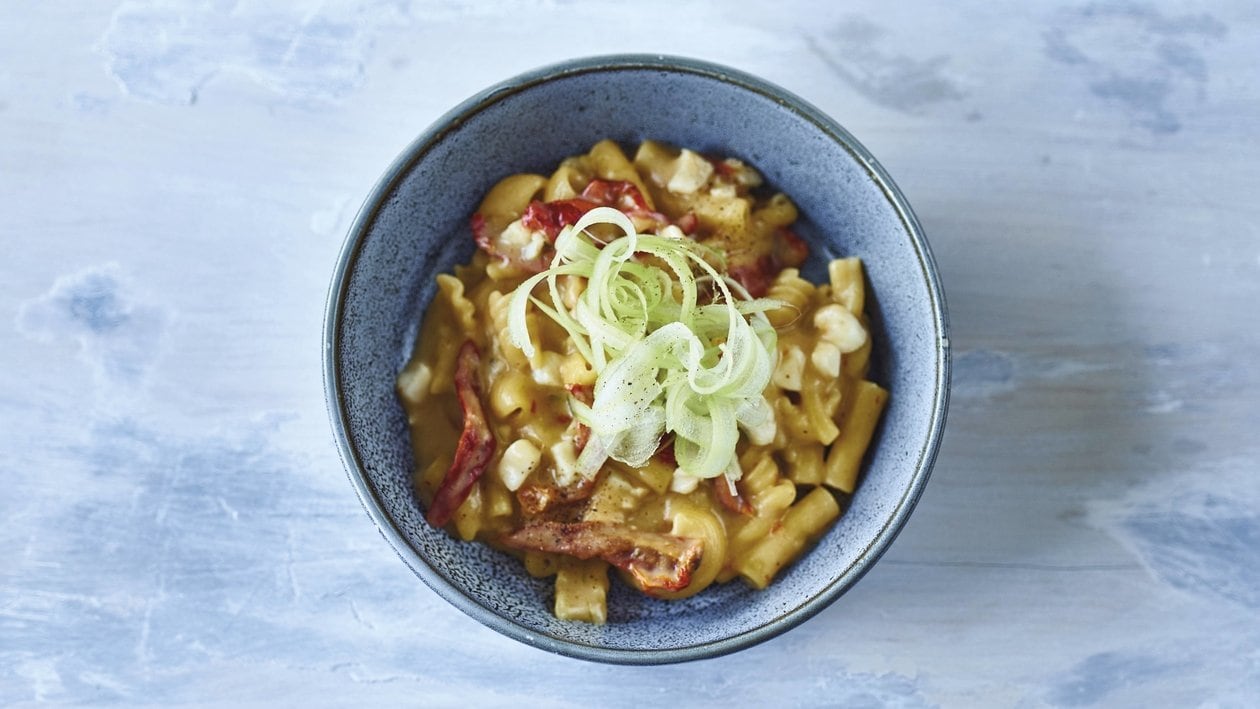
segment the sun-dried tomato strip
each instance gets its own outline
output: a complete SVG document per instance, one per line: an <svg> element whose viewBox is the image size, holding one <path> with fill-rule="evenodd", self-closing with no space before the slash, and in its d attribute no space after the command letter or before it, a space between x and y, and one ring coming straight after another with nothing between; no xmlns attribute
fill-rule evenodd
<svg viewBox="0 0 1260 709"><path fill-rule="evenodd" d="M495 253L493 246L492 237L489 224L483 215L479 213L474 213L470 219L470 228L473 234L474 240L478 247L487 252L493 254Z"/></svg>
<svg viewBox="0 0 1260 709"><path fill-rule="evenodd" d="M481 358L480 352L472 340L466 340L458 354L454 378L456 391L464 416L464 425L453 461L436 492L425 518L434 526L443 527L448 523L455 512L471 493L473 487L486 469L496 450L497 442L487 423L481 401L481 390L479 374Z"/></svg>
<svg viewBox="0 0 1260 709"><path fill-rule="evenodd" d="M603 206L611 206L623 212L633 220L640 231L656 230L672 222L666 215L649 209L645 198L637 186L628 181L613 181L596 179L591 181L583 191L582 197Z"/></svg>
<svg viewBox="0 0 1260 709"><path fill-rule="evenodd" d="M501 538L504 543L513 548L563 554L582 559L599 558L629 573L644 591L676 591L688 586L695 568L699 565L704 546L703 540L637 530L624 525L600 522L536 522Z"/></svg>
<svg viewBox="0 0 1260 709"><path fill-rule="evenodd" d="M470 227L476 244L490 255L534 274L544 270L554 254L554 242L562 229L578 222L584 214L599 206L611 206L628 215L641 231L656 230L672 222L663 214L650 210L642 193L632 182L596 179L591 181L579 196L550 202L535 200L528 204L520 218L521 224L527 231L542 235L546 242L541 245L524 240L503 238L505 225L491 225L479 212L470 218ZM695 230L694 214L690 221L680 219L680 226L687 234Z"/></svg>
<svg viewBox="0 0 1260 709"><path fill-rule="evenodd" d="M693 212L688 212L680 217L675 223L684 234L691 235L695 233L699 225L698 216Z"/></svg>
<svg viewBox="0 0 1260 709"><path fill-rule="evenodd" d="M593 385L581 384L568 384L565 389L577 400L588 406L592 406L594 400ZM573 438L575 452L580 454L589 441L591 433L589 426L575 420L571 425L575 427Z"/></svg>
<svg viewBox="0 0 1260 709"><path fill-rule="evenodd" d="M743 286L754 297L763 297L767 292L777 273L781 270L771 255L765 255L749 260L730 263L728 267L728 275Z"/></svg>
<svg viewBox="0 0 1260 709"><path fill-rule="evenodd" d="M601 205L614 207L627 213L637 210L648 211L648 206L646 200L638 188L632 182L619 180L615 181L597 179L590 181L582 193L582 197Z"/></svg>
<svg viewBox="0 0 1260 709"><path fill-rule="evenodd" d="M793 231L786 227L781 227L775 231L773 252L774 256L781 268L789 267L793 268L798 267L804 263L809 254L809 245Z"/></svg>
<svg viewBox="0 0 1260 709"><path fill-rule="evenodd" d="M550 202L534 201L528 205L522 217L522 224L530 230L543 232L552 243L564 226L575 224L587 212L601 205L590 200L579 197L571 199Z"/></svg>
<svg viewBox="0 0 1260 709"><path fill-rule="evenodd" d="M733 491L733 486L723 477L719 476L711 481L712 487L716 498L724 507L734 513L746 516L752 516L756 513L754 508L736 487Z"/></svg>
<svg viewBox="0 0 1260 709"><path fill-rule="evenodd" d="M592 495L597 481L597 477L587 478L580 476L566 485L559 485L550 475L542 476L536 475L530 477L515 493L524 514L531 517L554 512L560 507L587 499Z"/></svg>
<svg viewBox="0 0 1260 709"><path fill-rule="evenodd" d="M671 432L663 435L657 449L653 454L653 458L676 469L677 465L674 447L675 443L675 436Z"/></svg>
<svg viewBox="0 0 1260 709"><path fill-rule="evenodd" d="M587 212L599 206L611 206L630 216L659 227L671 222L665 215L649 209L645 198L633 183L626 181L613 181L596 179L589 182L579 197L548 202L534 201L529 204L522 217L522 224L529 229L543 232L552 242L564 226L575 224Z"/></svg>

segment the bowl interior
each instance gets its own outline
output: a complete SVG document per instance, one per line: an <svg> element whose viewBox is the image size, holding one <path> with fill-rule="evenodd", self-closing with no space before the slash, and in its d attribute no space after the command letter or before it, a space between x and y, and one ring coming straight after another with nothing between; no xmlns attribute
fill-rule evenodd
<svg viewBox="0 0 1260 709"><path fill-rule="evenodd" d="M379 183L353 226L330 297L326 371L331 413L348 469L368 510L400 555L434 590L482 622L520 640L564 654L614 662L667 662L720 654L770 637L813 615L855 582L894 537L926 481L943 422L948 364L943 306L930 255L912 215L880 168L848 134L808 105L758 80L720 67L677 59L623 58L584 61L521 77L466 101L411 145ZM614 582L609 601L609 621L604 627L557 620L550 613L552 580L532 580L516 560L480 545L461 542L428 526L411 488L412 458L405 416L394 394L394 378L409 357L422 315L434 291L434 275L469 259L474 247L466 223L486 190L501 177L524 170L548 174L564 156L581 153L605 137L630 148L646 138L746 160L801 207L800 233L813 247L806 274L819 281L830 258L855 254L865 261L874 348L871 377L891 390L890 402L868 456L864 476L847 512L822 541L764 591L752 591L736 580L679 603L651 600Z"/></svg>

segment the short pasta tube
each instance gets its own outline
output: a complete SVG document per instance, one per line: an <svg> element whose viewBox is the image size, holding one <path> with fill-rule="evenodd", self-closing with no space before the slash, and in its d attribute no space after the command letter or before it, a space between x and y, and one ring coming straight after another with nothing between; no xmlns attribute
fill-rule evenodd
<svg viewBox="0 0 1260 709"><path fill-rule="evenodd" d="M455 528L460 538L466 541L470 541L474 539L484 526L482 495L480 487L474 487L469 495L457 509L453 518Z"/></svg>
<svg viewBox="0 0 1260 709"><path fill-rule="evenodd" d="M835 379L825 380L811 376L806 378L800 395L802 411L816 442L824 445L831 444L839 434L839 430L834 421L835 416L841 402L840 390Z"/></svg>
<svg viewBox="0 0 1260 709"><path fill-rule="evenodd" d="M548 181L546 177L535 174L515 174L504 178L494 185L482 200L477 212L489 229L500 232L513 222L521 217L530 203L541 194Z"/></svg>
<svg viewBox="0 0 1260 709"><path fill-rule="evenodd" d="M606 598L609 587L607 563L598 559L582 560L567 556L559 558L556 575L554 612L558 619L582 621L594 624L604 624L607 620L607 605Z"/></svg>
<svg viewBox="0 0 1260 709"><path fill-rule="evenodd" d="M789 478L797 485L817 485L822 483L824 478L823 445L819 443L805 443L784 449L783 455L787 462Z"/></svg>
<svg viewBox="0 0 1260 709"><path fill-rule="evenodd" d="M781 302L780 306L768 312L767 317L777 329L782 329L796 322L807 309L815 291L815 285L800 277L798 269L789 268L781 271L771 284L766 297Z"/></svg>
<svg viewBox="0 0 1260 709"><path fill-rule="evenodd" d="M816 540L840 514L840 508L833 495L823 487L817 487L790 508L776 527L743 558L738 561L737 571L749 584L758 589L765 588L776 575L799 556L808 544Z"/></svg>
<svg viewBox="0 0 1260 709"><path fill-rule="evenodd" d="M826 485L851 494L855 488L861 460L871 440L874 431L888 399L887 391L873 382L862 380L855 385L853 400L841 421L840 435L832 446L826 460Z"/></svg>
<svg viewBox="0 0 1260 709"><path fill-rule="evenodd" d="M865 287L861 260L853 257L831 260L828 268L832 299L847 309L855 316L859 316L863 313L865 305Z"/></svg>
<svg viewBox="0 0 1260 709"><path fill-rule="evenodd" d="M465 295L465 285L459 278L446 274L439 274L436 279L438 292L435 296L433 309L425 322L423 335L430 340L444 341L461 339L463 333L475 332L476 307ZM457 348L447 346L433 345L435 351L431 368L431 378L430 393L435 395L452 392Z"/></svg>
<svg viewBox="0 0 1260 709"><path fill-rule="evenodd" d="M549 202L577 197L588 182L590 178L579 169L577 160L570 159L564 162L550 177L544 190L544 200Z"/></svg>
<svg viewBox="0 0 1260 709"><path fill-rule="evenodd" d="M754 211L754 218L760 221L769 227L775 228L780 227L787 227L796 221L798 217L798 210L789 198L780 193L772 196L765 205Z"/></svg>
<svg viewBox="0 0 1260 709"><path fill-rule="evenodd" d="M793 503L797 495L796 486L789 480L784 479L753 497L752 503L756 511L755 516L746 519L730 538L727 565L718 581L724 581L739 575L741 569L748 559L751 550L763 540L780 521L783 515Z"/></svg>

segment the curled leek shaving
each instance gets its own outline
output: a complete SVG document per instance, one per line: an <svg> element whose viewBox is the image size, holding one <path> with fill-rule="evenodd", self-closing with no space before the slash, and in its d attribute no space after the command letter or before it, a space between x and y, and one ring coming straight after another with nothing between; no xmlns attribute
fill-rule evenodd
<svg viewBox="0 0 1260 709"><path fill-rule="evenodd" d="M597 373L592 406L571 399L576 418L591 428L592 438L577 459L578 472L589 478L611 457L635 468L646 464L666 434L673 434L678 473L708 479L724 474L733 481L741 475L735 452L741 427L758 444L773 436L774 414L763 394L774 368L776 334L764 313L779 304L771 299L752 299L745 289L709 263L722 260L718 253L686 238L638 233L630 219L617 209L600 206L557 235L556 252L549 269L526 280L510 297L508 315L510 340L532 359L536 351L528 332L526 315L530 302L566 330L575 347ZM556 280L562 275L586 278L586 287L571 308L565 306ZM614 226L624 234L604 244L586 231L597 223ZM532 294L545 281L550 302Z"/></svg>

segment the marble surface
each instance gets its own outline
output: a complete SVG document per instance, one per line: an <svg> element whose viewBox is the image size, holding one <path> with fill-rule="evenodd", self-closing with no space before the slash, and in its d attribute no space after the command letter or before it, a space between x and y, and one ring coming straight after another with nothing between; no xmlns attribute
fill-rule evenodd
<svg viewBox="0 0 1260 709"><path fill-rule="evenodd" d="M60 3L13 0L0 8L0 349L0 470L0 703L513 706L524 696L549 705L1134 706L1254 706L1260 696L1260 346L1260 170L1260 14L1251 0L1202 3L1111 0L1023 3L634 2L352 0L316 2L122 0ZM882 160L914 205L933 243L950 304L956 376L945 444L924 500L889 553L860 584L817 618L773 641L724 658L661 668L609 667L548 655L485 630L422 586L377 534L346 479L331 438L322 394L320 336L326 287L349 221L379 173L412 137L457 101L520 71L575 56L628 51L676 53L729 64L785 86L837 118Z"/></svg>

